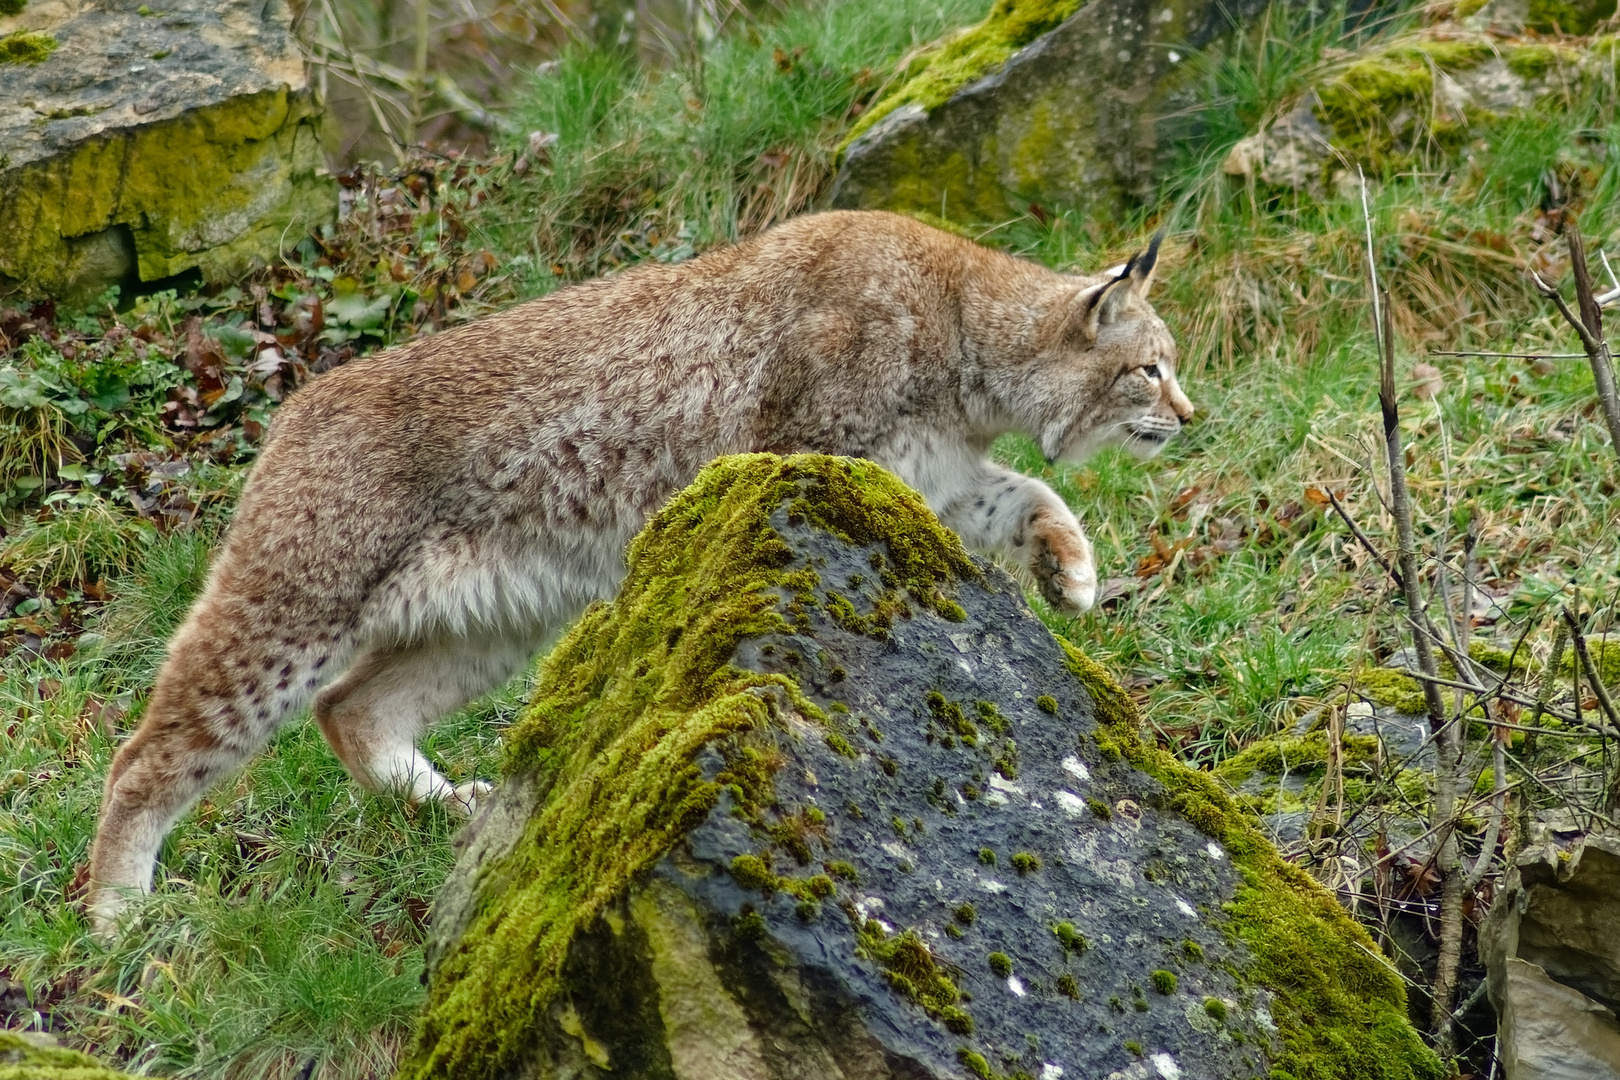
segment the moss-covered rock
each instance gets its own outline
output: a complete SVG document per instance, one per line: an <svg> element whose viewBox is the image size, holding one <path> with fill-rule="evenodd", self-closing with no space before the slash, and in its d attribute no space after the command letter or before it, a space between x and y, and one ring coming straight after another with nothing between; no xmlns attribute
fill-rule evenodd
<svg viewBox="0 0 1620 1080"><path fill-rule="evenodd" d="M241 0L175 0L158 13L142 16L133 6L64 2L23 6L0 20L0 42L50 40L52 49L34 49L29 63L6 66L0 80L0 257L0 290L86 298L111 285L160 280L196 268L208 279L227 279L276 254L280 246L335 213L335 187L322 168L314 105L284 3Z"/></svg>
<svg viewBox="0 0 1620 1080"><path fill-rule="evenodd" d="M1167 121L1188 89L1190 51L1208 45L1266 6L1263 0L1089 0L998 0L984 23L946 40L916 64L893 93L874 105L846 146L832 199L836 205L927 212L959 221L1000 220L1031 201L1109 209L1148 195L1174 130Z"/></svg>
<svg viewBox="0 0 1620 1080"><path fill-rule="evenodd" d="M1106 673L1044 629L1007 575L967 555L916 495L873 464L843 459L755 455L719 460L657 516L635 542L621 595L590 610L543 664L532 705L511 734L506 778L491 808L475 822L434 915L429 1002L401 1077L733 1077L1039 1075L1050 1064L1087 1077L1133 1068L1137 1050L1197 1077L1437 1078L1440 1068L1406 1022L1403 985L1327 892L1281 860L1212 781L1139 742L1135 707Z"/></svg>
<svg viewBox="0 0 1620 1080"><path fill-rule="evenodd" d="M104 1067L87 1055L60 1047L45 1037L0 1030L0 1080L130 1080L128 1074Z"/></svg>

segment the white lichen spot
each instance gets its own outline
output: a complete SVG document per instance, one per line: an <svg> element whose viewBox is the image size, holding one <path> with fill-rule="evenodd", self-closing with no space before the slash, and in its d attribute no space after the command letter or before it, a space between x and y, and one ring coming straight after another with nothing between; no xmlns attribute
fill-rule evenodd
<svg viewBox="0 0 1620 1080"><path fill-rule="evenodd" d="M1224 858L1224 851L1220 845L1212 839L1207 845L1205 849L1211 859L1218 860Z"/></svg>
<svg viewBox="0 0 1620 1080"><path fill-rule="evenodd" d="M1171 1054L1162 1052L1151 1055L1149 1059L1163 1080L1180 1080L1181 1071Z"/></svg>
<svg viewBox="0 0 1620 1080"><path fill-rule="evenodd" d="M1121 63L1128 63L1132 57L1128 50L1120 49L1116 55L1116 59Z"/></svg>
<svg viewBox="0 0 1620 1080"><path fill-rule="evenodd" d="M1064 1071L1063 1067L1054 1063L1048 1062L1043 1064L1040 1076L1040 1080L1059 1080L1064 1075Z"/></svg>
<svg viewBox="0 0 1620 1080"><path fill-rule="evenodd" d="M1007 978L1007 985L1009 990L1014 996L1022 998L1026 995L1026 991L1021 981L1015 974Z"/></svg>
<svg viewBox="0 0 1620 1080"><path fill-rule="evenodd" d="M1083 799L1076 795L1065 790L1058 790L1053 794L1060 808L1069 815L1075 817L1080 817L1084 815L1087 809Z"/></svg>
<svg viewBox="0 0 1620 1080"><path fill-rule="evenodd" d="M873 913L883 908L883 899L876 897L858 897L853 901L858 915L863 922L873 917Z"/></svg>
<svg viewBox="0 0 1620 1080"><path fill-rule="evenodd" d="M1195 908L1186 901L1178 897L1176 900L1176 905L1179 911L1186 917L1197 919L1198 913Z"/></svg>
<svg viewBox="0 0 1620 1080"><path fill-rule="evenodd" d="M1043 809L1042 805L1039 801L1032 799L1030 803L1031 808L1038 811Z"/></svg>
<svg viewBox="0 0 1620 1080"><path fill-rule="evenodd" d="M1004 793L1022 795L1023 789L999 774L993 774L989 780L989 786L993 789Z"/></svg>
<svg viewBox="0 0 1620 1080"><path fill-rule="evenodd" d="M1349 704L1346 709L1346 716L1351 718L1360 717L1370 717L1374 715L1375 711L1373 706L1370 702L1362 701L1357 701Z"/></svg>
<svg viewBox="0 0 1620 1080"><path fill-rule="evenodd" d="M1174 10L1170 7L1165 7L1156 18L1156 22L1167 23L1174 20Z"/></svg>
<svg viewBox="0 0 1620 1080"><path fill-rule="evenodd" d="M943 892L943 884L941 879L936 878L934 882L934 887L937 892Z"/></svg>
<svg viewBox="0 0 1620 1080"><path fill-rule="evenodd" d="M881 845L882 850L889 854L893 857L899 859L904 859L909 858L909 852L904 846L896 842L886 842Z"/></svg>
<svg viewBox="0 0 1620 1080"><path fill-rule="evenodd" d="M993 879L985 879L980 881L980 887L993 894L997 894L1006 891L1007 886Z"/></svg>
<svg viewBox="0 0 1620 1080"><path fill-rule="evenodd" d="M987 804L996 807L1002 807L1008 805L1008 800L1006 795L998 791L990 790L985 793L984 800Z"/></svg>
<svg viewBox="0 0 1620 1080"><path fill-rule="evenodd" d="M966 633L955 634L949 635L949 639L959 652L966 653L972 652L974 647L971 635Z"/></svg>
<svg viewBox="0 0 1620 1080"><path fill-rule="evenodd" d="M971 675L974 673L974 668L965 658L957 658L957 664L966 674Z"/></svg>
<svg viewBox="0 0 1620 1080"><path fill-rule="evenodd" d="M1071 755L1062 760L1061 765L1064 771L1074 778L1081 781L1088 781L1090 777L1089 771L1086 765L1076 757Z"/></svg>
<svg viewBox="0 0 1620 1080"><path fill-rule="evenodd" d="M1183 58L1180 53L1172 49L1168 54L1168 58L1172 64L1177 63Z"/></svg>

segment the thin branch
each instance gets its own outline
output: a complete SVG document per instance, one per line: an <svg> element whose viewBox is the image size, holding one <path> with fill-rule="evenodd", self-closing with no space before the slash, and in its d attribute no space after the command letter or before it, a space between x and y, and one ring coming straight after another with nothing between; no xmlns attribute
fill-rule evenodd
<svg viewBox="0 0 1620 1080"><path fill-rule="evenodd" d="M1570 222L1565 227L1580 316L1572 312L1557 289L1549 285L1533 272L1529 275L1543 296L1553 301L1562 316L1578 334L1592 369L1596 391L1610 436L1612 449L1620 455L1620 392L1617 388L1610 349L1603 335L1601 303L1595 292L1585 255L1584 243L1577 224Z"/></svg>

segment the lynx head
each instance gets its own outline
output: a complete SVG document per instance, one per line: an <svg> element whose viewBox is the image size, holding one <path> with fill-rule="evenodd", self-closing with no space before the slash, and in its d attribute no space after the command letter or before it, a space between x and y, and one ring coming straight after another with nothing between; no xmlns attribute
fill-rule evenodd
<svg viewBox="0 0 1620 1080"><path fill-rule="evenodd" d="M1031 429L1049 460L1079 461L1108 446L1123 446L1143 460L1157 454L1193 415L1193 406L1178 384L1174 370L1177 353L1175 342L1147 299L1162 237L1159 233L1146 250L1100 280L1083 278L1078 288L1066 289L1041 320L1037 334L1036 378L1043 392L1036 394L1041 414Z"/></svg>

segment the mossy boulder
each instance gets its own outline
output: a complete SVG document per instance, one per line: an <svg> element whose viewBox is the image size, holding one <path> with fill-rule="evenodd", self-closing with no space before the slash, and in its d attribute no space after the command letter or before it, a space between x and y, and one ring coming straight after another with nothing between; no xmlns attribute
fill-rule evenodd
<svg viewBox="0 0 1620 1080"><path fill-rule="evenodd" d="M131 1080L128 1074L104 1067L87 1055L60 1047L46 1037L10 1031L0 1031L0 1080Z"/></svg>
<svg viewBox="0 0 1620 1080"><path fill-rule="evenodd" d="M48 40L54 44L23 62L0 65L0 237L0 292L88 299L110 285L157 281L195 269L211 281L234 277L335 213L335 186L322 168L314 102L283 0L171 0L158 11L132 4L103 5L81 0L29 4L0 19L0 40Z"/></svg>
<svg viewBox="0 0 1620 1080"><path fill-rule="evenodd" d="M1171 117L1192 91L1189 57L1266 8L1263 0L1070 0L998 0L985 23L945 41L904 75L898 89L872 107L845 148L833 195L835 206L924 212L959 221L998 221L1032 201L1107 211L1150 196L1178 131Z"/></svg>
<svg viewBox="0 0 1620 1080"><path fill-rule="evenodd" d="M1213 781L1140 742L1133 703L1101 669L1043 627L1006 574L967 553L916 495L874 464L844 458L748 456L719 459L656 517L634 543L620 596L590 609L544 662L531 706L510 733L504 784L473 825L433 915L428 1002L401 1078L1148 1076L1342 1078L1438 1078L1442 1070L1407 1022L1403 983L1329 893L1277 855Z"/></svg>

